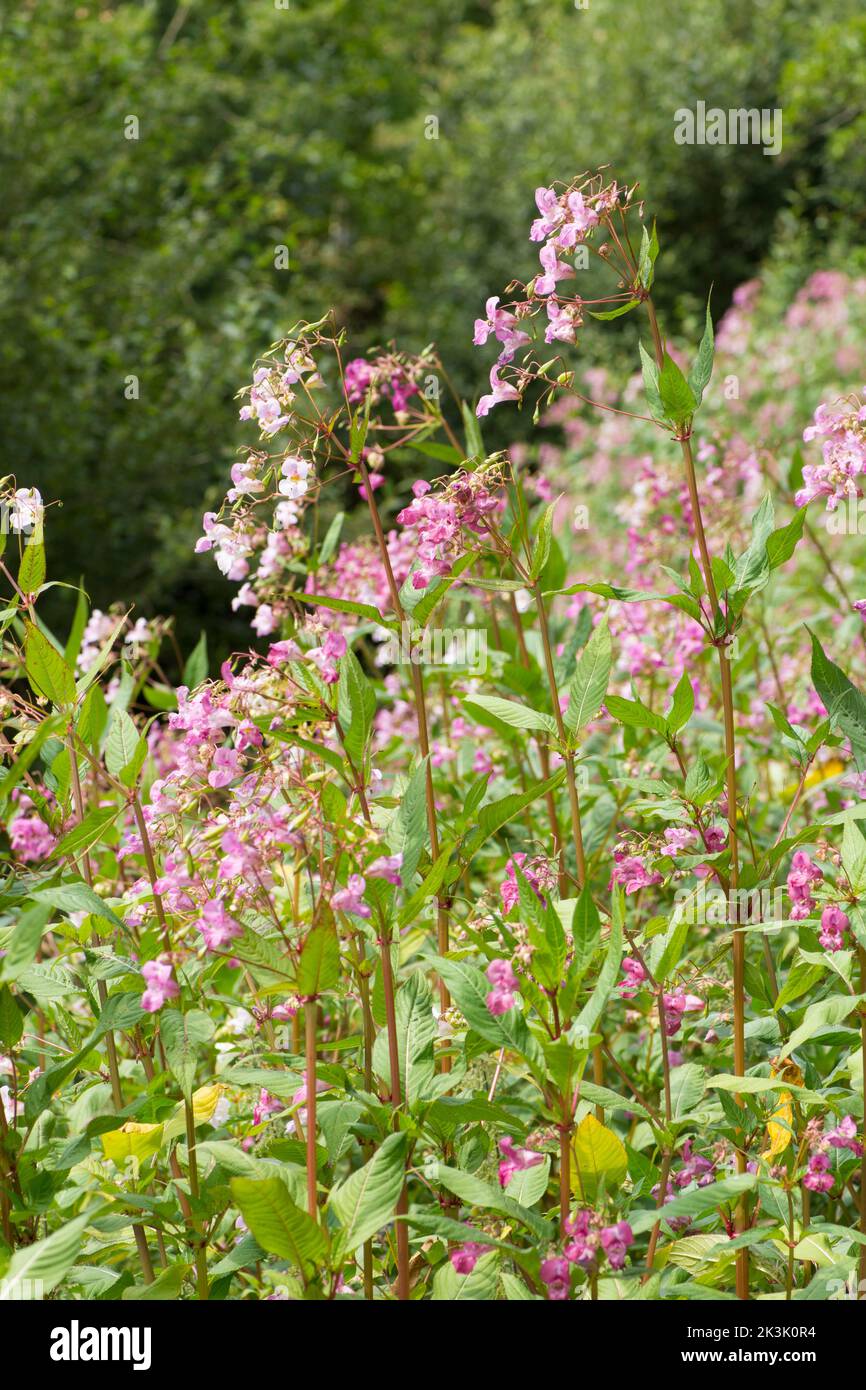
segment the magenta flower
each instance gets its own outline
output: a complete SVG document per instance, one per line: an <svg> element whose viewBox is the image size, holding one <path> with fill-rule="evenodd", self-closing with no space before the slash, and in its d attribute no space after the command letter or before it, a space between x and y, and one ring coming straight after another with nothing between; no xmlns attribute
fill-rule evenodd
<svg viewBox="0 0 866 1390"><path fill-rule="evenodd" d="M164 958L144 963L141 968L141 972L148 985L141 998L141 1006L146 1012L158 1012L168 1000L177 997L180 992L179 987L173 976L171 963Z"/></svg>
<svg viewBox="0 0 866 1390"><path fill-rule="evenodd" d="M863 1153L863 1146L857 1137L857 1126L853 1117L847 1115L840 1122L836 1129L827 1133L825 1137L827 1141L832 1147L840 1149L847 1149L860 1158Z"/></svg>
<svg viewBox="0 0 866 1390"><path fill-rule="evenodd" d="M461 1246L456 1247L450 1251L450 1259L455 1272L461 1275L467 1275L472 1272L479 1258L492 1247L478 1242L468 1241Z"/></svg>
<svg viewBox="0 0 866 1390"><path fill-rule="evenodd" d="M499 1148L504 1157L499 1166L499 1180L502 1187L506 1186L516 1172L525 1170L540 1165L543 1161L543 1155L521 1146L515 1146L513 1139L509 1136L504 1136L499 1142Z"/></svg>
<svg viewBox="0 0 866 1390"><path fill-rule="evenodd" d="M815 1192L828 1192L834 1187L834 1177L830 1170L830 1160L826 1154L819 1152L810 1156L807 1173L803 1176L803 1186Z"/></svg>
<svg viewBox="0 0 866 1390"><path fill-rule="evenodd" d="M548 1298L552 1301L562 1301L568 1299L570 1290L570 1272L568 1260L562 1257L552 1257L542 1262L540 1269L540 1275L547 1288Z"/></svg>
<svg viewBox="0 0 866 1390"><path fill-rule="evenodd" d="M518 985L518 980L509 962L497 958L489 964L486 971L487 978L493 987L486 997L486 1004L491 1013L497 1016L504 1014L514 1007L516 1003L515 991Z"/></svg>
<svg viewBox="0 0 866 1390"><path fill-rule="evenodd" d="M645 968L640 961L632 957L625 957L622 962L622 969L625 975L624 979L618 982L617 988L624 999L631 999L635 997L647 976Z"/></svg>
<svg viewBox="0 0 866 1390"><path fill-rule="evenodd" d="M634 1241L632 1229L627 1221L620 1221L613 1226L603 1229L600 1236L601 1244L607 1256L609 1264L613 1270L619 1270L623 1268L628 1249Z"/></svg>
<svg viewBox="0 0 866 1390"><path fill-rule="evenodd" d="M362 895L366 886L365 878L357 873L349 876L346 888L340 890L333 895L331 902L332 909L367 919L371 917L371 909L363 900Z"/></svg>
<svg viewBox="0 0 866 1390"><path fill-rule="evenodd" d="M197 925L208 950L217 950L243 934L243 927L228 914L222 900L212 899L207 902L202 909L201 918Z"/></svg>
<svg viewBox="0 0 866 1390"><path fill-rule="evenodd" d="M836 905L826 905L821 913L819 938L821 945L827 950L835 952L844 948L844 935L849 926L849 917Z"/></svg>
<svg viewBox="0 0 866 1390"><path fill-rule="evenodd" d="M801 920L809 916L815 905L812 895L812 885L823 880L822 870L813 863L808 854L799 849L793 856L791 865L787 878L787 886L792 905L790 914L792 919Z"/></svg>
<svg viewBox="0 0 866 1390"><path fill-rule="evenodd" d="M645 887L652 886L662 882L662 876L658 873L651 873L638 857L626 855L622 850L615 850L614 855L615 862L609 885L609 889L616 883L623 884L626 894L634 893Z"/></svg>
<svg viewBox="0 0 866 1390"><path fill-rule="evenodd" d="M367 876L373 878L381 878L397 887L401 886L401 871L403 859L402 852L391 856L382 856L373 861L366 869Z"/></svg>

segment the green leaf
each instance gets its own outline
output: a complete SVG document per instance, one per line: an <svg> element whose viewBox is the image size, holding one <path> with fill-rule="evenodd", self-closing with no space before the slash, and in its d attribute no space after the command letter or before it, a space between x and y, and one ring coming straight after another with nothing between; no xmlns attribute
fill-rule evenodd
<svg viewBox="0 0 866 1390"><path fill-rule="evenodd" d="M623 905L621 892L615 890L612 900L613 913L606 957L591 995L570 1031L570 1041L577 1041L580 1032L588 1033L592 1031L600 1018L614 987L622 958L623 944Z"/></svg>
<svg viewBox="0 0 866 1390"><path fill-rule="evenodd" d="M114 776L119 777L128 785L127 777L134 781L147 753L147 743L140 735L131 717L122 709L114 709L112 716L105 748L105 762L107 770Z"/></svg>
<svg viewBox="0 0 866 1390"><path fill-rule="evenodd" d="M50 903L64 913L85 912L98 916L113 926L125 930L125 924L100 896L81 879L46 888L40 888L30 893L33 899Z"/></svg>
<svg viewBox="0 0 866 1390"><path fill-rule="evenodd" d="M261 1248L293 1264L306 1277L325 1259L327 1244L323 1231L312 1217L293 1202L286 1186L280 1177L263 1178L233 1177L230 1182L232 1196L248 1228Z"/></svg>
<svg viewBox="0 0 866 1390"><path fill-rule="evenodd" d="M437 1030L433 1015L430 989L423 975L416 971L402 985L396 995L396 1022L401 1094L410 1105L427 1097L435 1074L434 1046ZM374 1067L380 1076L390 1081L390 1058L387 1031L382 1029L376 1038L373 1055Z"/></svg>
<svg viewBox="0 0 866 1390"><path fill-rule="evenodd" d="M632 1213L629 1219L635 1236L651 1229L660 1216L664 1223L679 1217L699 1217L721 1206L736 1202L743 1193L754 1190L758 1180L757 1174L747 1173L712 1183L687 1193L668 1202L659 1210Z"/></svg>
<svg viewBox="0 0 866 1390"><path fill-rule="evenodd" d="M208 673L208 660L207 637L205 631L202 631L195 647L188 657L183 670L182 684L192 691L206 680Z"/></svg>
<svg viewBox="0 0 866 1390"><path fill-rule="evenodd" d="M344 1232L347 1249L355 1250L391 1220L405 1180L406 1135L399 1131L389 1135L366 1164L331 1191L329 1205L339 1220ZM258 1233L251 1227L259 1240Z"/></svg>
<svg viewBox="0 0 866 1390"><path fill-rule="evenodd" d="M117 806L91 810L81 822L65 834L57 843L51 853L52 858L67 856L71 857L82 854L99 841L118 816L122 808Z"/></svg>
<svg viewBox="0 0 866 1390"><path fill-rule="evenodd" d="M779 1059L783 1060L822 1030L837 1025L845 1020L860 1002L866 999L866 995L836 995L810 1005L806 1010L802 1022L793 1032L779 1054Z"/></svg>
<svg viewBox="0 0 866 1390"><path fill-rule="evenodd" d="M575 905L571 921L572 943L572 964L571 969L581 980L591 963L600 940L601 928L600 917L589 884L581 893Z"/></svg>
<svg viewBox="0 0 866 1390"><path fill-rule="evenodd" d="M45 546L40 543L27 543L24 547L24 551L19 568L18 577L18 584L23 593L27 595L32 595L38 592L45 580L46 574L46 567Z"/></svg>
<svg viewBox="0 0 866 1390"><path fill-rule="evenodd" d="M692 389L681 370L669 355L665 352L662 368L658 377L658 389L666 417L676 425L682 425L691 418L697 408L698 402Z"/></svg>
<svg viewBox="0 0 866 1390"><path fill-rule="evenodd" d="M346 751L357 768L363 764L376 706L376 696L372 685L364 673L352 649L347 649L340 661L339 681L337 688L337 703Z"/></svg>
<svg viewBox="0 0 866 1390"><path fill-rule="evenodd" d="M21 1248L13 1255L4 1277L0 1282L0 1301L12 1301L26 1296L28 1288L38 1287L41 1295L51 1292L64 1278L78 1258L85 1228L105 1209L102 1204L81 1214L47 1237Z"/></svg>
<svg viewBox="0 0 866 1390"><path fill-rule="evenodd" d="M489 697L473 694L470 701L465 702L468 710L474 715L477 710L479 715L478 722L485 723L483 716L486 713L493 716L494 720L511 728L533 731L543 731L553 735L557 734L557 726L553 716L533 710L524 705L498 697Z"/></svg>
<svg viewBox="0 0 866 1390"><path fill-rule="evenodd" d="M588 309L590 315L600 321L610 321L625 315L635 308L639 306L640 301L633 298L612 310L596 312Z"/></svg>
<svg viewBox="0 0 866 1390"><path fill-rule="evenodd" d="M553 517L558 502L551 502L546 506L541 515L535 534L530 567L530 578L536 581L544 569L549 556L551 546Z"/></svg>
<svg viewBox="0 0 866 1390"><path fill-rule="evenodd" d="M662 736L666 733L667 727L665 719L651 710L640 701L614 695L610 695L605 700L605 705L609 713L622 724L632 728L648 728Z"/></svg>
<svg viewBox="0 0 866 1390"><path fill-rule="evenodd" d="M190 1099L194 1088L199 1049L211 1041L214 1031L214 1025L209 1015L201 1010L194 1010L184 1013L177 1009L164 1009L160 1015L160 1031L169 1068L176 1079L186 1099Z"/></svg>
<svg viewBox="0 0 866 1390"><path fill-rule="evenodd" d="M771 571L779 567L791 558L802 536L806 518L807 507L803 507L796 512L792 520L788 524L773 531L767 540L767 554Z"/></svg>
<svg viewBox="0 0 866 1390"><path fill-rule="evenodd" d="M298 968L297 987L299 993L314 998L335 987L339 980L339 967L340 961L339 942L335 925L331 923L313 927L305 939Z"/></svg>
<svg viewBox="0 0 866 1390"><path fill-rule="evenodd" d="M543 1066L543 1054L538 1043L530 1032L523 1014L515 1007L502 1015L493 1015L487 1007L486 997L490 990L490 985L480 970L469 962L437 957L430 957L430 963L445 984L472 1029L483 1038L499 1047L504 1046L523 1056L533 1065Z"/></svg>
<svg viewBox="0 0 866 1390"><path fill-rule="evenodd" d="M467 458L471 460L483 459L485 450L480 425L477 417L465 401L460 404L463 418L466 438Z"/></svg>
<svg viewBox="0 0 866 1390"><path fill-rule="evenodd" d="M348 613L379 626L384 626L397 630L397 624L385 618L378 609L370 605L325 595L310 593L299 593L295 596L301 602L327 608L335 611Z"/></svg>
<svg viewBox="0 0 866 1390"><path fill-rule="evenodd" d="M841 848L842 864L854 894L858 897L866 893L866 838L854 820L847 820L844 827Z"/></svg>
<svg viewBox="0 0 866 1390"><path fill-rule="evenodd" d="M575 672L569 686L569 702L563 716L567 728L576 733L596 716L605 698L612 664L612 650L606 615L594 629L577 662Z"/></svg>
<svg viewBox="0 0 866 1390"><path fill-rule="evenodd" d="M705 1069L696 1063L687 1063L672 1069L671 1076L671 1093L672 1117L674 1121L683 1121L699 1102L706 1090L706 1076Z"/></svg>
<svg viewBox="0 0 866 1390"><path fill-rule="evenodd" d="M36 693L48 699L56 706L64 707L73 705L76 697L74 674L63 657L39 629L27 622L25 644L25 667L30 684Z"/></svg>
<svg viewBox="0 0 866 1390"><path fill-rule="evenodd" d="M560 785L564 777L564 769L560 769L552 777L537 783L524 792L510 794L483 807L478 816L478 824L476 830L466 838L463 848L463 855L468 862L486 840L525 808Z"/></svg>
<svg viewBox="0 0 866 1390"><path fill-rule="evenodd" d="M338 511L332 519L320 547L318 558L320 564L326 564L336 551L346 514L342 511Z"/></svg>
<svg viewBox="0 0 866 1390"><path fill-rule="evenodd" d="M0 1044L5 1049L11 1049L18 1043L23 1033L24 1017L14 995L7 985L1 985L0 990Z"/></svg>
<svg viewBox="0 0 866 1390"><path fill-rule="evenodd" d="M659 422L664 422L666 417L659 386L659 373L657 365L653 357L644 348L643 343L639 343L639 348L645 391L652 416Z"/></svg>
<svg viewBox="0 0 866 1390"><path fill-rule="evenodd" d="M697 406L701 403L705 389L709 382L712 374L714 355L714 336L712 319L710 311L710 297L708 296L705 319L705 328L699 347L697 356L688 377L688 384L694 396Z"/></svg>
<svg viewBox="0 0 866 1390"><path fill-rule="evenodd" d="M831 720L850 741L858 771L866 770L866 699L842 671L826 655L817 637L808 628L812 642L811 676L813 684L826 709Z"/></svg>
<svg viewBox="0 0 866 1390"><path fill-rule="evenodd" d="M414 768L402 796L401 802L388 833L389 846L393 854L402 854L401 881L404 888L409 886L414 878L422 852L427 848L429 840L426 799L428 758L421 758Z"/></svg>
<svg viewBox="0 0 866 1390"><path fill-rule="evenodd" d="M89 617L89 606L82 579L78 587L75 612L64 652L64 656L67 663L73 670L80 652L82 638Z"/></svg>
<svg viewBox="0 0 866 1390"><path fill-rule="evenodd" d="M492 1251L481 1256L470 1273L463 1275L457 1273L450 1260L446 1261L434 1275L432 1301L495 1301L500 1259L498 1252Z"/></svg>
<svg viewBox="0 0 866 1390"><path fill-rule="evenodd" d="M667 728L671 734L675 734L688 723L694 709L694 693L689 673L684 671L675 689L671 708L666 716Z"/></svg>
<svg viewBox="0 0 866 1390"><path fill-rule="evenodd" d="M136 1285L123 1290L120 1298L124 1301L173 1301L178 1299L185 1279L192 1269L190 1263L174 1263L164 1270L149 1284Z"/></svg>
<svg viewBox="0 0 866 1390"><path fill-rule="evenodd" d="M654 279L654 266L659 253L659 245L656 224L654 219L651 234L647 232L645 224L641 229L641 243L638 266L638 280L641 287L647 291L651 289Z"/></svg>
<svg viewBox="0 0 866 1390"><path fill-rule="evenodd" d="M5 953L0 961L0 975L3 979L12 980L25 968L32 963L53 910L50 905L37 904L22 914L5 946Z"/></svg>

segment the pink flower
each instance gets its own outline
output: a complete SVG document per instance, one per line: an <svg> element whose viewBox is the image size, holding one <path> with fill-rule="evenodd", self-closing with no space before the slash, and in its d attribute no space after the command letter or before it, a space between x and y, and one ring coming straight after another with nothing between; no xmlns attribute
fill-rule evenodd
<svg viewBox="0 0 866 1390"><path fill-rule="evenodd" d="M451 1262L455 1272L461 1275L467 1275L472 1272L478 1260L490 1247L481 1243L470 1241L451 1250L450 1255Z"/></svg>
<svg viewBox="0 0 866 1390"><path fill-rule="evenodd" d="M540 1269L540 1275L547 1288L549 1300L554 1301L568 1300L570 1289L570 1273L568 1260L562 1257L552 1257L542 1262Z"/></svg>
<svg viewBox="0 0 866 1390"><path fill-rule="evenodd" d="M500 380L498 374L501 363L497 362L490 371L490 377L491 393L481 397L476 408L476 415L482 418L488 415L492 408L503 401L520 399L520 392L513 386Z"/></svg>
<svg viewBox="0 0 866 1390"><path fill-rule="evenodd" d="M515 992L519 983L509 962L501 959L495 959L487 966L486 975L493 988L486 997L486 1003L490 1012L497 1016L504 1014L514 1007L516 1003Z"/></svg>
<svg viewBox="0 0 866 1390"><path fill-rule="evenodd" d="M283 1102L269 1093L265 1088L260 1089L259 1098L253 1110L253 1124L257 1126L267 1119L269 1114L278 1112L285 1108Z"/></svg>
<svg viewBox="0 0 866 1390"><path fill-rule="evenodd" d="M179 987L173 976L171 963L163 958L144 963L140 970L148 986L141 998L141 1006L146 1012L158 1012L168 1000L177 997L180 992Z"/></svg>
<svg viewBox="0 0 866 1390"><path fill-rule="evenodd" d="M682 1016L688 1012L701 1012L704 1008L704 1001L698 997L681 991L663 995L665 1014L665 1031L667 1036L674 1036L678 1031L682 1022Z"/></svg>
<svg viewBox="0 0 866 1390"><path fill-rule="evenodd" d="M365 878L358 874L353 874L348 877L347 887L336 892L331 899L331 905L334 910L354 915L366 919L371 917L371 909L363 900L362 895L366 886Z"/></svg>
<svg viewBox="0 0 866 1390"><path fill-rule="evenodd" d="M843 949L844 945L844 934L849 926L849 917L836 905L826 905L821 914L819 939L821 944L826 950L835 951Z"/></svg>
<svg viewBox="0 0 866 1390"><path fill-rule="evenodd" d="M863 1146L857 1137L857 1126L853 1117L847 1116L841 1120L836 1129L827 1133L825 1138L832 1147L840 1149L848 1149L858 1157L863 1155Z"/></svg>
<svg viewBox="0 0 866 1390"><path fill-rule="evenodd" d="M530 234L530 239L536 242L546 240L562 221L565 214L554 188L540 187L535 190L536 205L541 216L532 223Z"/></svg>
<svg viewBox="0 0 866 1390"><path fill-rule="evenodd" d="M368 877L383 879L397 887L401 886L401 871L403 859L402 852L394 855L379 857L367 866L366 873Z"/></svg>
<svg viewBox="0 0 866 1390"><path fill-rule="evenodd" d="M515 1146L513 1139L509 1136L504 1136L499 1142L499 1148L504 1158L499 1165L499 1181L501 1186L505 1187L516 1172L525 1170L540 1165L543 1161L543 1155L523 1147Z"/></svg>
<svg viewBox="0 0 866 1390"><path fill-rule="evenodd" d="M616 883L624 884L626 894L634 893L645 887L652 886L662 882L662 876L658 873L650 873L640 859L635 856L629 856L620 850L615 850L614 855L615 864L612 872L609 889Z"/></svg>
<svg viewBox="0 0 866 1390"><path fill-rule="evenodd" d="M633 1233L628 1221L620 1221L614 1225L602 1230L600 1239L612 1270L619 1270L623 1268L628 1248L634 1241Z"/></svg>
<svg viewBox="0 0 866 1390"><path fill-rule="evenodd" d="M830 1170L830 1161L827 1155L822 1153L815 1153L809 1158L808 1170L803 1179L803 1186L814 1192L828 1192L834 1187L834 1177Z"/></svg>
<svg viewBox="0 0 866 1390"><path fill-rule="evenodd" d="M217 950L243 934L243 927L228 914L223 901L219 899L212 899L207 901L202 909L201 918L197 924L198 928L202 935L207 950Z"/></svg>
<svg viewBox="0 0 866 1390"><path fill-rule="evenodd" d="M536 278L535 283L535 290L537 294L544 295L552 293L558 281L564 278L573 277L574 271L572 267L557 259L555 246L548 244L540 251L539 258L545 274Z"/></svg>
<svg viewBox="0 0 866 1390"><path fill-rule="evenodd" d="M821 869L813 863L808 854L799 849L793 856L791 865L787 878L787 889L792 902L791 919L801 920L809 916L815 905L812 895L812 884L822 881L823 875Z"/></svg>
<svg viewBox="0 0 866 1390"><path fill-rule="evenodd" d="M619 982L617 986L622 998L627 999L634 998L643 982L648 976L642 963L633 957L625 957L622 962L622 968L625 974L625 978Z"/></svg>

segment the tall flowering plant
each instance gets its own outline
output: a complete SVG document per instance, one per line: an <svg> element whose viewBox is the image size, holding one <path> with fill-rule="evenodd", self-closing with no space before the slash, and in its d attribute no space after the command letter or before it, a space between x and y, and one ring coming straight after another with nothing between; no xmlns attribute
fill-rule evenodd
<svg viewBox="0 0 866 1390"><path fill-rule="evenodd" d="M454 399L436 352L351 354L331 320L298 325L257 363L238 409L249 432L220 509L206 514L197 550L211 554L250 617L254 642L211 674L204 640L187 658L180 687L166 677L171 623L91 610L82 591L65 640L44 623L46 509L38 492L4 480L2 809L6 871L0 890L0 1274L14 1290L33 1267L61 1295L273 1299L596 1300L840 1296L866 1273L863 1064L866 1047L866 841L861 830L866 754L858 553L819 534L860 501L866 437L850 377L866 334L862 285L829 273L803 287L782 330L760 312L761 285L745 286L715 333L708 305L699 345L687 351L665 338L652 301L660 244L637 195L602 172L536 192L540 273L486 303L474 341L498 356L475 411ZM640 324L636 375L621 387L582 359L595 321L628 316ZM479 423L494 409L532 404L543 442L488 455ZM590 298L575 289L593 258L610 284Z"/></svg>

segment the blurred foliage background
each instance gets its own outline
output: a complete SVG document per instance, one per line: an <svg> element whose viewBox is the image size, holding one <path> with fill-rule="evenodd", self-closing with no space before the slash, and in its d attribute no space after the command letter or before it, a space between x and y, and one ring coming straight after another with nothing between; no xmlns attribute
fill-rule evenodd
<svg viewBox="0 0 866 1390"><path fill-rule="evenodd" d="M622 181L639 180L658 221L663 253L656 290L670 331L692 331L711 281L715 315L723 312L736 285L764 269L784 294L820 266L861 264L866 184L866 19L858 0L652 0L480 0L191 0L138 0L76 5L74 0L19 0L0 9L0 425L5 472L61 501L49 530L52 578L85 582L96 606L120 599L144 613L177 613L182 645L188 648L205 625L222 647L249 644L247 623L231 619L228 587L209 558L192 554L205 504L220 497L241 435L234 396L257 353L296 321L334 307L358 350L395 338L409 351L435 340L455 381L470 398L484 390L491 356L471 348L472 323L487 296L537 268L527 237L535 186L608 162ZM782 108L785 140L778 159L756 146L677 146L673 111L700 101L716 107ZM530 421L510 411L491 422L491 445L527 432ZM275 247L289 247L290 267L275 268ZM125 398L130 376L139 378L139 399ZM126 139L129 115L137 117L139 139Z"/></svg>

